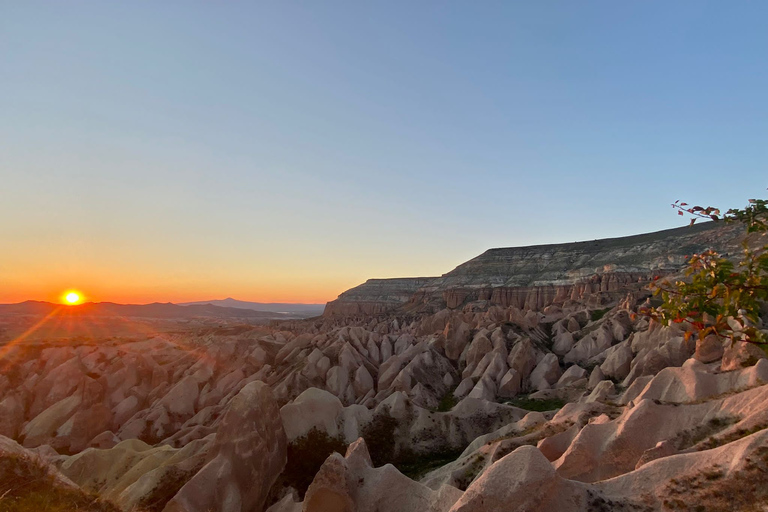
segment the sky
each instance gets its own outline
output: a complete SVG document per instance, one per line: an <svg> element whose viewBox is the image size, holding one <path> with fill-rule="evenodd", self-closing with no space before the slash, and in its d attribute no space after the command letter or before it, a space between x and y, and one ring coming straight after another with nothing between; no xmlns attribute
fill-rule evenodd
<svg viewBox="0 0 768 512"><path fill-rule="evenodd" d="M402 1L137 2L0 0L0 301L57 300L64 289L77 288L90 300L123 302L182 301L232 297L252 301L325 302L369 278L441 275L489 248L576 241L649 232L685 224L668 205L676 199L703 205L742 208L751 197L766 197L768 151L768 3L687 1L486 2Z"/></svg>

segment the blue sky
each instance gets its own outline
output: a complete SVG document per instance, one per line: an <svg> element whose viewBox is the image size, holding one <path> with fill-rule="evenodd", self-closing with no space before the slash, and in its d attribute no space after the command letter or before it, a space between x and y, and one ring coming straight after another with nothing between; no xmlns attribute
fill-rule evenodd
<svg viewBox="0 0 768 512"><path fill-rule="evenodd" d="M728 207L743 206L749 197L765 197L768 123L768 4L760 2L146 2L0 2L0 216L0 237L6 244L0 262L0 300L46 297L72 285L100 300L186 300L228 296L257 300L324 301L369 277L438 275L491 247L563 242L633 234L681 225L668 204L676 199Z"/></svg>

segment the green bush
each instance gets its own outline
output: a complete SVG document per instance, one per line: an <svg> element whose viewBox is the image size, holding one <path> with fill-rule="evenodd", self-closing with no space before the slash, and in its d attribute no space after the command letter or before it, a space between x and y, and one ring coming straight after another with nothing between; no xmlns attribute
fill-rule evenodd
<svg viewBox="0 0 768 512"><path fill-rule="evenodd" d="M305 435L288 444L287 451L287 461L286 466L281 476L281 482L283 486L289 486L297 489L299 496L303 499L305 493L323 463L332 453L337 452L344 455L347 447L341 435L332 437L326 433L314 428Z"/></svg>
<svg viewBox="0 0 768 512"><path fill-rule="evenodd" d="M556 398L546 399L532 399L525 396L521 396L504 402L509 405L531 411L545 412L561 408L565 405L564 401Z"/></svg>
<svg viewBox="0 0 768 512"><path fill-rule="evenodd" d="M365 441L373 463L376 468L387 463L394 463L396 454L396 439L395 434L398 424L397 420L390 415L387 410L383 413L375 415L372 421L362 429L361 434Z"/></svg>
<svg viewBox="0 0 768 512"><path fill-rule="evenodd" d="M666 279L652 283L650 289L664 301L660 306L642 312L665 324L687 322L691 327L685 337L697 333L700 339L712 334L737 340L763 344L767 342L765 334L758 329L760 312L768 298L768 244L756 249L746 238L743 243L743 259L735 263L712 250L693 255L689 258L684 279L671 282ZM751 199L748 206L743 209L730 209L722 216L719 209L708 207L692 206L677 202L673 205L681 216L687 212L692 215L691 225L699 218L711 219L715 221L738 222L745 224L747 233L768 232L768 201Z"/></svg>
<svg viewBox="0 0 768 512"><path fill-rule="evenodd" d="M607 309L603 309L595 310L591 311L590 316L591 321L594 322L599 320L612 308L605 308Z"/></svg>
<svg viewBox="0 0 768 512"><path fill-rule="evenodd" d="M449 391L442 397L436 410L438 412L447 412L451 410L454 406L458 404L459 400L455 397L452 391Z"/></svg>

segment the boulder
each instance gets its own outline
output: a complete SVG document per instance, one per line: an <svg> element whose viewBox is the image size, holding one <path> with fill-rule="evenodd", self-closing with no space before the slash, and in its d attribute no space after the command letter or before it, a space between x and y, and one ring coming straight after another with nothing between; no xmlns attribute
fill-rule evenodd
<svg viewBox="0 0 768 512"><path fill-rule="evenodd" d="M694 358L703 363L710 363L718 360L722 358L724 353L723 340L718 336L714 334L710 334L703 339L697 339Z"/></svg>

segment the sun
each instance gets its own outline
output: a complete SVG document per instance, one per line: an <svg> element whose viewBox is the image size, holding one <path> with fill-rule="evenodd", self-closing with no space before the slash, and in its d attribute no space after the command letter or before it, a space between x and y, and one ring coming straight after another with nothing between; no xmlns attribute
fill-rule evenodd
<svg viewBox="0 0 768 512"><path fill-rule="evenodd" d="M75 291L66 291L63 296L64 302L70 305L74 305L79 304L82 300L82 296L79 292Z"/></svg>

